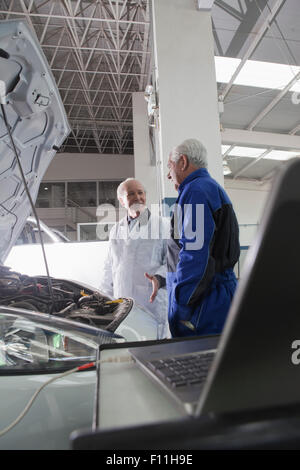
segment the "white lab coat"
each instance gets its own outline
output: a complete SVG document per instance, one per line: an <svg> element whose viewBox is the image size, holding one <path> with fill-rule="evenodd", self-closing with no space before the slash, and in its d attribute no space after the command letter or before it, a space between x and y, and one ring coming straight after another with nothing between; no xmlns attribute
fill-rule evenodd
<svg viewBox="0 0 300 470"><path fill-rule="evenodd" d="M152 275L158 274L166 278L167 238L169 234L169 219L152 215L147 208L140 216L132 221L129 227L127 216L113 226L110 233L108 253L102 270L99 289L104 293L113 298L126 297L131 297L139 304L148 310L157 322L157 339L170 337L168 323L167 292L166 287L160 288L155 299L151 304L149 300L152 292L152 284L144 275L145 271Z"/></svg>

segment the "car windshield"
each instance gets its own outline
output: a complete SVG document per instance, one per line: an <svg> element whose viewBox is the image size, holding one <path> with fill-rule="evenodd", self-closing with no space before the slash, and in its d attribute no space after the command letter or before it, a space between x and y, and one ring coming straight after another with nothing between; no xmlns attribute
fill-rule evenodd
<svg viewBox="0 0 300 470"><path fill-rule="evenodd" d="M98 332L94 333L88 328L68 322L61 322L61 319L52 319L51 323L39 318L39 314L31 315L15 313L0 312L0 375L43 373L51 373L60 372L95 360L99 343L111 342L115 339L104 331L100 336Z"/></svg>

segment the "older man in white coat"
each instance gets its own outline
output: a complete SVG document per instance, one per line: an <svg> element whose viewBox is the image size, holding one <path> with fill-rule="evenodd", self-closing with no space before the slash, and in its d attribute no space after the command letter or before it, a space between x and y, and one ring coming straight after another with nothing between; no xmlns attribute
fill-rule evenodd
<svg viewBox="0 0 300 470"><path fill-rule="evenodd" d="M125 297L130 297L149 311L157 326L157 339L170 337L167 314L166 265L168 227L168 220L150 213L146 205L146 193L144 187L139 181L132 178L129 178L120 184L117 191L119 202L127 211L127 215L111 229L109 241L109 248L99 286L102 292L114 298Z"/></svg>

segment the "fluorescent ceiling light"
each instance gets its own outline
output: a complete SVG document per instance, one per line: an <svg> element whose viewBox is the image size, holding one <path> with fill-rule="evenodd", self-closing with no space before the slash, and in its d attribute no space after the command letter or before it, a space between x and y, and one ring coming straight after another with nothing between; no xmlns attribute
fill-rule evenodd
<svg viewBox="0 0 300 470"><path fill-rule="evenodd" d="M289 159L300 155L300 150L299 152L295 152L280 150L273 150L265 156L264 159L283 160L287 160Z"/></svg>
<svg viewBox="0 0 300 470"><path fill-rule="evenodd" d="M221 145L221 152L223 156L224 154L230 147L230 145Z"/></svg>
<svg viewBox="0 0 300 470"><path fill-rule="evenodd" d="M296 66L260 61L248 60L244 65L234 81L234 84L238 85L274 89L283 89L295 76L300 71L300 67ZM225 57L216 56L215 59L216 74L217 82L228 83L240 62L240 59L236 59ZM291 87L290 91L300 91L300 82Z"/></svg>
<svg viewBox="0 0 300 470"><path fill-rule="evenodd" d="M210 11L212 8L214 1L215 0L198 0L197 5L198 10Z"/></svg>
<svg viewBox="0 0 300 470"><path fill-rule="evenodd" d="M229 82L234 72L238 66L241 61L241 59L231 58L227 57L215 56L215 62L216 74L217 82L220 82L225 83Z"/></svg>
<svg viewBox="0 0 300 470"><path fill-rule="evenodd" d="M257 158L261 156L265 152L269 149L265 148L258 148L250 147L236 146L226 155L229 156L240 157ZM298 152L296 151L276 150L272 150L264 156L263 159L284 160L282 161L298 156L300 157L300 149ZM222 145L222 155L230 146L228 145Z"/></svg>
<svg viewBox="0 0 300 470"><path fill-rule="evenodd" d="M260 148L246 147L236 146L226 155L229 156L245 157L256 158L258 157L268 149L265 148Z"/></svg>
<svg viewBox="0 0 300 470"><path fill-rule="evenodd" d="M231 171L228 165L224 164L226 165L223 165L223 174L226 175L231 174Z"/></svg>

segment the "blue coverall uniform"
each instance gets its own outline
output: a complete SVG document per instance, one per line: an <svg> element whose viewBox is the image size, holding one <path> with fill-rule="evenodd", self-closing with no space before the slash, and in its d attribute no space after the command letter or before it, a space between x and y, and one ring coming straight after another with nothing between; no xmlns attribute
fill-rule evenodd
<svg viewBox="0 0 300 470"><path fill-rule="evenodd" d="M173 337L197 335L218 334L222 331L230 305L237 283L233 268L238 260L240 252L238 222L230 200L224 189L211 177L206 169L202 168L190 174L180 185L178 189L179 194L175 206L171 222L171 236L168 242L167 264L168 314L170 330Z"/></svg>

